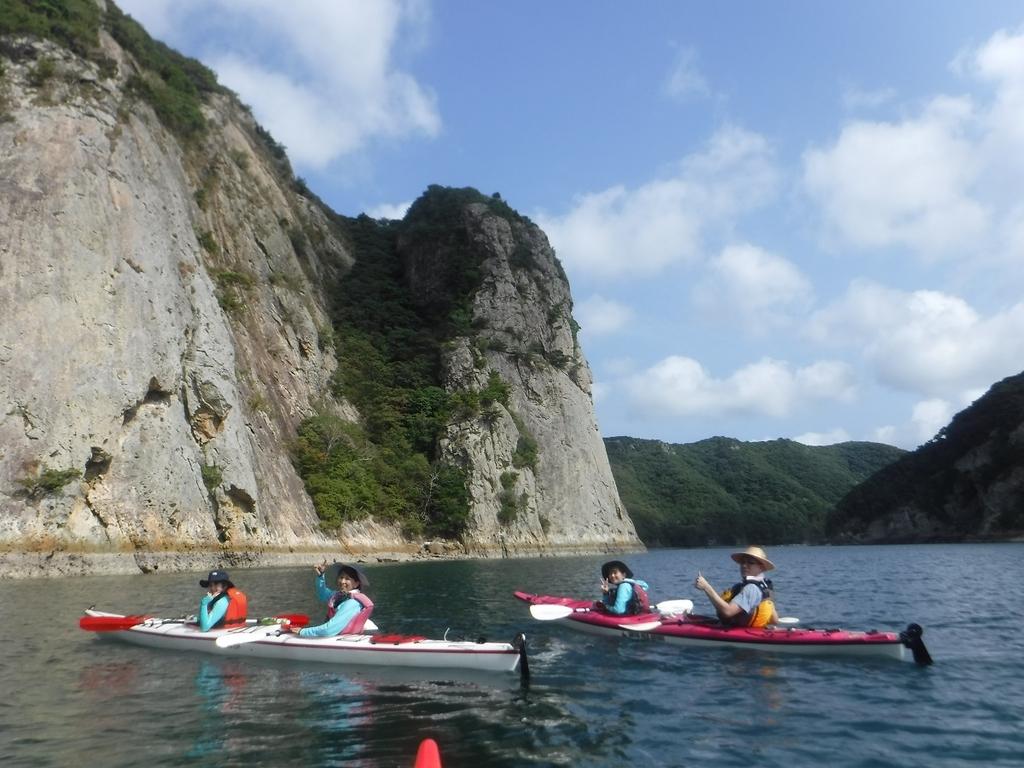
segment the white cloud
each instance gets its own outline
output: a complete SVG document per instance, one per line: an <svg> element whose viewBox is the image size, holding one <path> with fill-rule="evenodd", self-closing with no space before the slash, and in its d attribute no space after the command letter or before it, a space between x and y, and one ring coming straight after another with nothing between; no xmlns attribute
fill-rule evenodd
<svg viewBox="0 0 1024 768"><path fill-rule="evenodd" d="M596 403L606 399L612 391L612 387L608 384L603 382L593 382L591 388L592 400Z"/></svg>
<svg viewBox="0 0 1024 768"><path fill-rule="evenodd" d="M538 213L535 219L546 232L569 270L602 278L654 274L672 264L695 261L702 256L702 239L706 230L760 204L775 190L777 177L767 142L761 136L733 127L720 130L701 153L686 158L671 177L650 181L632 191L621 185L576 197L574 209L561 217Z"/></svg>
<svg viewBox="0 0 1024 768"><path fill-rule="evenodd" d="M808 432L792 438L795 441L811 446L824 446L848 441L851 439L849 434L843 428L836 428L825 433L813 432Z"/></svg>
<svg viewBox="0 0 1024 768"><path fill-rule="evenodd" d="M915 429L918 442L923 443L931 439L938 431L949 423L954 414L951 404L945 400L936 398L919 402L913 407L912 419Z"/></svg>
<svg viewBox="0 0 1024 768"><path fill-rule="evenodd" d="M903 245L930 256L957 251L975 243L988 225L989 211L969 194L979 169L976 148L963 136L974 113L969 101L939 98L917 119L894 123L857 121L846 126L832 147L807 151L804 156L804 184L823 209L827 224L848 242L859 246L880 247Z"/></svg>
<svg viewBox="0 0 1024 768"><path fill-rule="evenodd" d="M963 260L987 260L994 256L1019 266L1021 259L1021 178L1024 173L1024 30L999 30L980 46L961 52L952 63L952 70L990 88L975 99L939 96L931 100L917 115L894 122L851 122L844 127L833 145L811 149L804 154L804 184L822 208L828 229L849 244L870 247L906 246L925 256L953 255Z"/></svg>
<svg viewBox="0 0 1024 768"><path fill-rule="evenodd" d="M407 201L396 204L383 203L365 210L366 215L375 219L384 219L399 220L403 219L413 201Z"/></svg>
<svg viewBox="0 0 1024 768"><path fill-rule="evenodd" d="M173 43L188 34L191 24L230 29L203 58L223 82L252 107L256 118L287 148L289 156L299 167L322 168L341 156L355 152L374 139L438 135L441 123L434 95L396 65L393 57L398 47L423 36L426 23L425 5L416 1L386 0L372 3L350 0L322 3L315 0L295 0L285 4L270 0L181 0L177 2L126 0L121 7Z"/></svg>
<svg viewBox="0 0 1024 768"><path fill-rule="evenodd" d="M967 67L970 74L995 85L996 89L995 100L987 116L987 150L993 163L1004 164L1008 162L1020 168L1022 160L1019 156L1024 149L1024 32L1012 34L1000 29L981 47L969 55Z"/></svg>
<svg viewBox="0 0 1024 768"><path fill-rule="evenodd" d="M694 96L706 96L710 94L709 85L697 66L697 52L692 48L681 48L676 57L665 87L668 94L674 98L682 100Z"/></svg>
<svg viewBox="0 0 1024 768"><path fill-rule="evenodd" d="M807 311L814 293L811 284L794 264L782 257L749 244L737 244L728 247L708 263L708 274L693 288L693 297L696 305L706 314L724 319L737 320L752 330L765 332L787 324L792 313Z"/></svg>
<svg viewBox="0 0 1024 768"><path fill-rule="evenodd" d="M903 292L864 281L852 283L845 297L813 316L807 333L818 341L858 346L882 383L925 396L961 401L973 391L1021 370L1024 353L1024 302L984 318L962 299L945 293L924 290Z"/></svg>
<svg viewBox="0 0 1024 768"><path fill-rule="evenodd" d="M595 293L584 301L575 305L574 314L580 324L583 332L588 335L603 335L612 333L624 327L632 318L632 311L625 305Z"/></svg>
<svg viewBox="0 0 1024 768"><path fill-rule="evenodd" d="M874 441L895 446L903 447L899 438L899 431L894 425L885 425L875 429L873 437Z"/></svg>
<svg viewBox="0 0 1024 768"><path fill-rule="evenodd" d="M688 357L669 356L648 369L629 377L623 382L633 409L641 415L712 416L738 413L782 417L789 415L805 399L846 399L853 388L853 372L846 364L828 361L794 371L785 363L767 358L739 369L725 379L717 379L710 375L698 361Z"/></svg>

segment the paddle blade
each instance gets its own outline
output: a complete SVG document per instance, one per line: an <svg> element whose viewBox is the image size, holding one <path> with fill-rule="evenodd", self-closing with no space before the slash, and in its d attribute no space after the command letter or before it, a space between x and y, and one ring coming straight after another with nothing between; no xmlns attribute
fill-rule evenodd
<svg viewBox="0 0 1024 768"><path fill-rule="evenodd" d="M530 613L533 618L542 621L549 621L562 619L572 615L575 609L564 605L542 604L530 605Z"/></svg>
<svg viewBox="0 0 1024 768"><path fill-rule="evenodd" d="M657 628L662 625L660 621L650 621L652 622L647 622L628 624L619 624L618 626L623 629L635 632L646 632Z"/></svg>
<svg viewBox="0 0 1024 768"><path fill-rule="evenodd" d="M125 616L91 616L87 615L80 618L79 624L80 628L84 630L97 632L116 631L125 631L149 618L143 615Z"/></svg>
<svg viewBox="0 0 1024 768"><path fill-rule="evenodd" d="M433 739L427 738L420 743L413 768L442 768L438 745Z"/></svg>
<svg viewBox="0 0 1024 768"><path fill-rule="evenodd" d="M243 644L259 641L280 634L280 629L267 627L268 628L248 629L241 630L223 635L217 638L215 642L216 646L220 648L228 648Z"/></svg>
<svg viewBox="0 0 1024 768"><path fill-rule="evenodd" d="M693 601L688 599L678 599L676 600L669 600L657 603L655 607L659 613L663 614L676 616L690 613L694 606Z"/></svg>
<svg viewBox="0 0 1024 768"><path fill-rule="evenodd" d="M781 625L795 625L800 623L800 619L797 617L779 617L776 622L776 624Z"/></svg>

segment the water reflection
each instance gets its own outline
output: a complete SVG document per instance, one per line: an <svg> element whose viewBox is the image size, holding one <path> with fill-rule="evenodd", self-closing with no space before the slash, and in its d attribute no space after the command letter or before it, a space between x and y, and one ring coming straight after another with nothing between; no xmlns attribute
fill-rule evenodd
<svg viewBox="0 0 1024 768"><path fill-rule="evenodd" d="M194 760L237 751L242 745L235 729L234 716L240 713L246 686L246 676L237 667L204 660L199 663L195 677L195 685L202 711L201 725L193 745L186 755Z"/></svg>

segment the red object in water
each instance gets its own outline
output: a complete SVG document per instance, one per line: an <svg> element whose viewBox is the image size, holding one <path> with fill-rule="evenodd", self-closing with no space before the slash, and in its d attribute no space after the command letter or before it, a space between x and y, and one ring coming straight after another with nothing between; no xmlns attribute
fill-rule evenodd
<svg viewBox="0 0 1024 768"><path fill-rule="evenodd" d="M438 745L433 739L427 738L420 743L413 768L442 768Z"/></svg>

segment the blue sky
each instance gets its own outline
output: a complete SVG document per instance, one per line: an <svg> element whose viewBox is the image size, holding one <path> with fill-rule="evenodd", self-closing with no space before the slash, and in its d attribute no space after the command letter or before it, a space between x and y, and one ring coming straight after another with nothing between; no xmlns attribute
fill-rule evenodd
<svg viewBox="0 0 1024 768"><path fill-rule="evenodd" d="M879 440L910 449L926 440L991 384L1024 368L1024 6L1017 2L697 3L546 2L496 3L414 0L121 0L120 5L158 38L211 66L287 149L298 174L338 213L395 216L433 182L497 193L544 228L569 274L602 433L688 442L719 434L753 440L787 437L818 445L844 440Z"/></svg>

